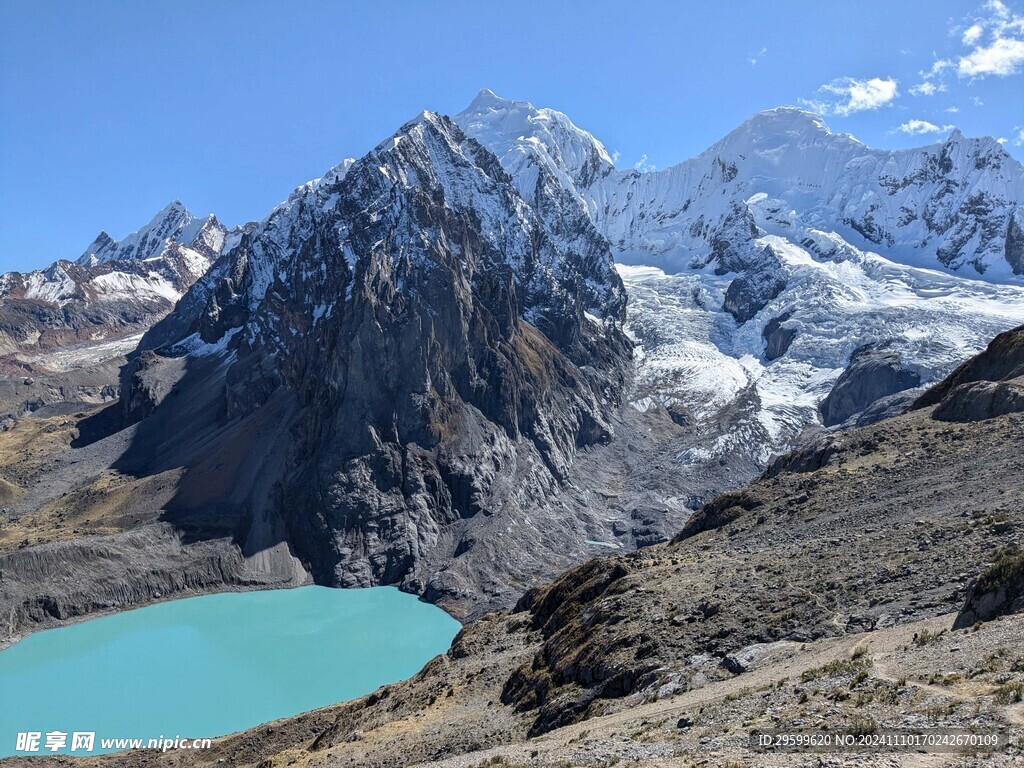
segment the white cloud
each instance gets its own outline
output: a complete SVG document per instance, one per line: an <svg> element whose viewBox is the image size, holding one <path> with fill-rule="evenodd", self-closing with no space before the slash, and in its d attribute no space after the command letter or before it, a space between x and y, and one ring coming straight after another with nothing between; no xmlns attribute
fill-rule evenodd
<svg viewBox="0 0 1024 768"><path fill-rule="evenodd" d="M1014 130L1017 132L1013 140L1013 145L1019 147L1024 146L1024 127L1019 126L1015 126Z"/></svg>
<svg viewBox="0 0 1024 768"><path fill-rule="evenodd" d="M873 78L862 80L848 77L838 79L822 86L818 90L824 98L813 100L800 100L803 104L814 110L823 114L833 114L844 116L858 112L877 109L892 102L899 94L898 81L892 78Z"/></svg>
<svg viewBox="0 0 1024 768"><path fill-rule="evenodd" d="M946 125L940 126L925 120L917 119L912 119L898 126L897 130L908 135L924 135L932 133L945 133L953 129L954 125Z"/></svg>
<svg viewBox="0 0 1024 768"><path fill-rule="evenodd" d="M954 65L950 59L942 59L936 58L929 70L920 71L918 74L926 79L934 78L942 74L947 69ZM932 56L935 56L934 51Z"/></svg>
<svg viewBox="0 0 1024 768"><path fill-rule="evenodd" d="M1008 139L1005 137L1000 137L995 140L1001 145L1003 145L1007 143Z"/></svg>
<svg viewBox="0 0 1024 768"><path fill-rule="evenodd" d="M947 108L946 108L945 112L948 113L955 114L960 112L960 111L959 107L955 106L951 106Z"/></svg>
<svg viewBox="0 0 1024 768"><path fill-rule="evenodd" d="M987 0L985 7L990 10L999 18L1004 20L1009 18L1010 14L1009 8L1000 0Z"/></svg>
<svg viewBox="0 0 1024 768"><path fill-rule="evenodd" d="M999 0L989 0L984 7L990 15L975 20L963 33L961 39L964 45L972 48L967 54L960 57L957 64L958 77L975 78L1013 75L1024 71L1024 16L1013 13L1007 5Z"/></svg>
<svg viewBox="0 0 1024 768"><path fill-rule="evenodd" d="M937 54L933 51L934 62L928 70L922 70L918 73L923 79L921 83L909 89L909 91L912 95L919 96L921 95L928 96L947 90L945 84L941 82L942 76L945 71L953 66L953 61L949 59L944 59L938 58Z"/></svg>
<svg viewBox="0 0 1024 768"><path fill-rule="evenodd" d="M991 75L1004 76L1015 74L1024 68L1024 40L999 37L987 46L979 46L967 56L960 58L958 68L958 75L968 77L983 77Z"/></svg>
<svg viewBox="0 0 1024 768"><path fill-rule="evenodd" d="M971 96L971 100L974 106L979 107L984 106L984 100L977 96Z"/></svg>
<svg viewBox="0 0 1024 768"><path fill-rule="evenodd" d="M642 173L644 173L656 170L656 166L648 160L648 156L645 152L638 161L633 165L634 169Z"/></svg>
<svg viewBox="0 0 1024 768"><path fill-rule="evenodd" d="M983 34L984 26L979 23L973 24L965 30L962 36L962 42L966 45L972 45L976 44Z"/></svg>
<svg viewBox="0 0 1024 768"><path fill-rule="evenodd" d="M748 55L748 61L751 66L756 66L761 58L763 58L768 52L766 47L762 47L758 52L754 53Z"/></svg>
<svg viewBox="0 0 1024 768"><path fill-rule="evenodd" d="M930 96L946 90L946 86L940 83L939 85L927 80L919 84L910 88L909 91L912 95L919 96Z"/></svg>

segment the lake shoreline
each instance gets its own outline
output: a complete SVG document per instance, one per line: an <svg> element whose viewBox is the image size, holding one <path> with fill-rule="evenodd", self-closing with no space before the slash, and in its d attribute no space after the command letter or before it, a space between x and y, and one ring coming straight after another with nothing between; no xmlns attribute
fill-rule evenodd
<svg viewBox="0 0 1024 768"><path fill-rule="evenodd" d="M38 632L113 615L164 602L213 594L288 589L317 584L310 573L299 567L294 558L246 558L231 539L218 539L186 544L170 525L159 523L112 535L87 536L56 543L43 544L0 554L0 638L0 652ZM439 608L461 624L467 620L443 602L426 601L421 593L404 590L398 585L366 585L371 586L393 586ZM321 584L332 589L343 589L329 584Z"/></svg>
<svg viewBox="0 0 1024 768"><path fill-rule="evenodd" d="M23 730L77 729L83 715L98 737L144 737L189 734L218 738L265 723L353 700L418 673L430 660L447 651L463 624L441 609L393 586L345 590L309 584L301 588L236 590L164 600L107 615L99 622L77 621L58 628L60 635L40 631L0 652L0 685L22 693L0 704L0 754L9 758L7 740Z"/></svg>

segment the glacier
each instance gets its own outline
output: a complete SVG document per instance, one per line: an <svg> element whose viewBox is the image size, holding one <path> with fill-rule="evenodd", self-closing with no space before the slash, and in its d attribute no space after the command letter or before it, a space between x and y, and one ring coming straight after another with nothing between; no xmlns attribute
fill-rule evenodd
<svg viewBox="0 0 1024 768"><path fill-rule="evenodd" d="M832 133L819 116L789 106L758 113L698 156L658 172L619 171L603 143L559 112L501 98L486 89L455 119L468 134L493 151L526 197L542 177L558 180L610 242L629 297L627 330L638 346L633 405L642 410L658 405L680 412L702 438L678 458L697 467L737 453L763 467L773 455L788 449L804 430L821 428L820 406L857 348L885 344L926 384L938 380L1000 332L1024 322L1024 169L992 138L972 139L955 130L946 141L915 149L891 151L870 148L848 134ZM754 302L750 318L725 310L729 288L741 276L751 285L774 281ZM785 328L792 340L783 354L769 360L765 338L770 325Z"/></svg>

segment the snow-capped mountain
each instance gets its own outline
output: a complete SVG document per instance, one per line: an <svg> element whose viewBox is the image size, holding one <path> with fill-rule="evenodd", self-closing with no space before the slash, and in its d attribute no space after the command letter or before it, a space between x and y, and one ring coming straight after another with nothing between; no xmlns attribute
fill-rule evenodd
<svg viewBox="0 0 1024 768"><path fill-rule="evenodd" d="M180 201L175 200L160 210L146 226L117 242L103 230L77 261L80 266L86 267L113 261L146 261L163 256L169 248L179 245L201 254L207 259L213 259L221 252L227 232L212 213L204 218L196 218Z"/></svg>
<svg viewBox="0 0 1024 768"><path fill-rule="evenodd" d="M849 403L828 413L855 414L909 381L925 384L940 378L1002 330L1024 322L1024 168L990 138L968 139L955 130L945 142L918 149L891 151L871 149L848 135L831 133L819 117L791 107L760 112L700 155L667 169L650 173L617 170L603 144L560 112L500 98L485 89L455 120L472 136L494 151L525 195L543 178L555 180L585 209L598 230L609 239L630 297L628 329L639 344L635 406L663 405L700 435L678 457L698 470L721 460L745 457L762 467L771 454L785 449L802 429L821 422L820 406L838 382ZM857 351L871 349L904 372L881 385L885 367L848 366Z"/></svg>
<svg viewBox="0 0 1024 768"><path fill-rule="evenodd" d="M101 235L77 263L60 262L30 284L25 276L5 277L5 307L46 307L50 313L112 305L94 287L107 281L147 328L121 379L120 425L135 427L117 466L144 475L174 467L180 480L159 513L192 536L238 542L244 568L344 586L396 583L469 612L506 604L521 586L605 548L635 547L661 540L707 497L749 478L807 429L876 418L909 401L909 391L941 377L1000 331L1024 322L1024 279L1020 252L1022 168L994 142L953 135L941 145L888 153L829 132L819 118L788 108L761 113L693 160L657 173L620 172L601 143L561 113L483 93L454 119L426 111L359 160L347 160L296 190L264 219L226 233L213 218L197 219L173 203L143 230L117 243ZM187 291L150 313L139 313L142 283L169 260L185 265L198 256Z"/></svg>
<svg viewBox="0 0 1024 768"><path fill-rule="evenodd" d="M720 273L744 266L744 246L761 231L789 236L798 229L831 231L861 250L879 250L892 259L917 266L945 268L967 275L983 274L993 280L1024 274L1024 168L992 138L968 139L955 129L945 142L918 149L892 151L871 149L849 135L831 133L820 117L789 106L759 113L698 156L662 171L617 171L603 145L562 113L500 98L485 89L455 120L472 136L493 150L522 190L532 187L541 168L581 198L599 229L610 241L618 259L662 267L671 272L712 264Z"/></svg>
<svg viewBox="0 0 1024 768"><path fill-rule="evenodd" d="M123 383L124 423L138 423L139 445L127 460L178 466L235 457L217 475L232 488L230 514L199 487L181 493L186 519L214 527L241 516L248 553L286 545L274 557L298 557L320 582L350 586L397 582L419 591L486 602L492 579L506 592L509 573L526 579L569 561L565 540L582 543L584 524L558 498L578 450L609 441L630 363L631 345L622 330L627 300L607 243L577 203L562 216L547 215L519 193L497 158L446 117L426 111L358 161L347 161L297 190L263 221L247 226L170 314L147 333ZM172 457L161 424L171 424L190 440ZM540 201L555 207L565 195L557 185ZM503 546L509 526L517 529L517 546ZM274 439L253 439L271 430Z"/></svg>
<svg viewBox="0 0 1024 768"><path fill-rule="evenodd" d="M875 416L898 403L900 391L939 378L1005 328L1024 322L1024 288L1014 273L1022 170L995 142L953 136L943 144L905 152L882 152L828 131L818 117L785 108L757 115L712 148L677 167L651 174L617 171L603 145L560 113L484 93L453 120L426 112L357 162L349 160L295 191L263 220L236 232L213 267L140 342L141 353L129 374L122 411L129 422L176 418L168 391L199 391L198 374L224 380L216 410L244 423L272 409L287 429L282 458L246 502L265 516L251 531L255 542L286 539L331 584L394 582L448 597L483 579L530 572L572 555L551 543L594 538L616 547L656 540L659 515L671 522L726 485L741 483L810 426ZM657 477L630 502L597 503L572 478L576 451L611 438L625 346L617 329L629 294L627 331L638 345L636 371L625 392L649 429L669 421L683 426L669 441L673 494L659 494ZM624 476L597 453L588 466L615 486ZM501 548L510 530L530 545Z"/></svg>
<svg viewBox="0 0 1024 768"><path fill-rule="evenodd" d="M3 319L0 335L0 353L46 366L45 355L60 348L60 366L75 365L76 355L68 347L80 350L82 361L94 360L90 348L98 343L115 357L133 348L138 336L169 311L188 288L206 271L225 245L227 231L213 215L197 219L177 200L162 209L146 226L117 242L103 231L77 261L59 260L47 268L27 273L10 272L0 276L0 315ZM127 338L123 345L111 347L110 342Z"/></svg>

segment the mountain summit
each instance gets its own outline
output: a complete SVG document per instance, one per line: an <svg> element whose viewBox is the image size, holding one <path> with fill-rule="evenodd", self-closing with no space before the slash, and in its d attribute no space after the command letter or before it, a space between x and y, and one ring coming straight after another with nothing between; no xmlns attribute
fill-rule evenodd
<svg viewBox="0 0 1024 768"><path fill-rule="evenodd" d="M103 230L77 261L80 266L87 267L112 261L133 260L144 261L162 256L168 248L178 245L193 249L208 258L215 257L223 246L226 230L212 214L204 218L196 218L180 201L176 200L162 208L147 225L117 242Z"/></svg>
<svg viewBox="0 0 1024 768"><path fill-rule="evenodd" d="M596 226L608 238L620 260L662 266L673 272L711 264L726 272L749 260L749 243L759 231L796 233L797 239L822 229L838 233L857 248L880 251L905 263L1003 279L1024 273L1024 168L991 138L968 139L955 130L945 142L918 149L890 151L869 148L849 135L831 133L820 116L787 106L758 113L698 156L666 169L647 173L616 170L602 144L562 114L519 101L507 101L486 90L455 118L469 134L493 150L521 187L529 187L535 169L544 167L585 203Z"/></svg>
<svg viewBox="0 0 1024 768"><path fill-rule="evenodd" d="M336 168L319 181L301 187L259 224L250 225L169 315L146 335L124 382L122 405L125 421L138 424L138 438L121 463L140 473L186 461L192 467L170 509L183 528L232 531L242 536L242 551L284 568L297 561L322 582L352 587L391 582L457 602L467 595L478 606L483 583L547 570L566 559L561 538L579 527L560 489L580 449L612 439L612 414L623 393L631 347L624 334L625 295L608 247L579 205L556 218L538 209L562 204L539 193L524 199L496 157L446 117L425 111L361 159ZM234 457L219 473L232 495L228 503L205 494L206 464ZM506 527L518 529L516 547L500 545ZM189 435L189 440L164 440L170 426ZM272 441L251 439L268 429Z"/></svg>

